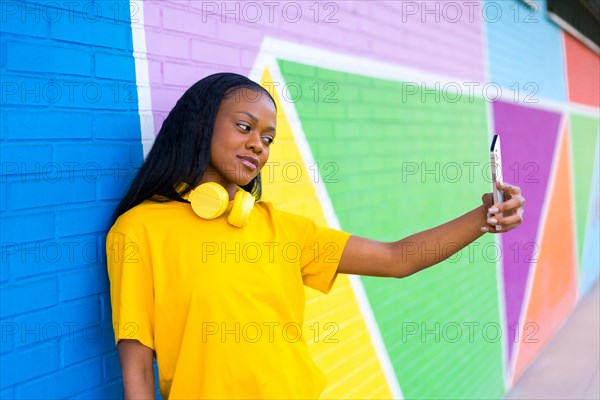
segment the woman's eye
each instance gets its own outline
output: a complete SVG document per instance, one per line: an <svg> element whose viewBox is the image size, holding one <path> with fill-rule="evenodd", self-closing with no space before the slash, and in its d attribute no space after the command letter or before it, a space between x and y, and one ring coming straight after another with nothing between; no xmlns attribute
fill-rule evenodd
<svg viewBox="0 0 600 400"><path fill-rule="evenodd" d="M272 144L274 142L274 138L270 136L264 136L263 139L268 145Z"/></svg>
<svg viewBox="0 0 600 400"><path fill-rule="evenodd" d="M248 132L250 132L251 128L249 125L243 124L238 124L236 125L245 131Z"/></svg>

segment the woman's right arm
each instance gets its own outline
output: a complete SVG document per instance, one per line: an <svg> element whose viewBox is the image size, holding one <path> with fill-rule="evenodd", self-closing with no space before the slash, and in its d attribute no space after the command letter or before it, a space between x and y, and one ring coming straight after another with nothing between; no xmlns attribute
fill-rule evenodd
<svg viewBox="0 0 600 400"><path fill-rule="evenodd" d="M124 389L124 400L137 399L155 399L155 391L153 361L154 354L153 350L143 345L138 340L120 340L117 346L122 373Z"/></svg>

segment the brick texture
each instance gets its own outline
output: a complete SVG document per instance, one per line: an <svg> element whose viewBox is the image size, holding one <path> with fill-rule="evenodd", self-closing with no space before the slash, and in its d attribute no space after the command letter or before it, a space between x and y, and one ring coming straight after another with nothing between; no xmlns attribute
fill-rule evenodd
<svg viewBox="0 0 600 400"><path fill-rule="evenodd" d="M2 59L0 64L2 115L0 127L2 200L0 292L0 327L2 362L0 385L0 398L118 398L123 395L110 318L102 322L102 300L108 297L108 282L104 260L104 239L114 207L124 190L119 173L126 168L135 171L141 159L140 128L130 18L130 2L120 0L107 2L37 2L3 1L0 29Z"/></svg>
<svg viewBox="0 0 600 400"><path fill-rule="evenodd" d="M574 160L580 257L598 218L588 198L595 154L589 142L598 140L597 84L583 88L580 71L597 71L598 57L561 31L543 12L544 0L535 13L522 1L445 2L441 1L259 2L145 1L141 4L124 0L72 2L0 1L0 210L2 221L0 228L0 398L53 398L110 399L122 397L121 372L112 333L109 288L104 256L104 241L114 208L127 189L143 160L140 115L153 121L155 135L170 109L188 86L211 73L229 71L249 75L266 36L337 54L354 56L409 70L476 83L491 82L550 103L554 111L573 125L573 147L586 152ZM448 171L435 166L463 160L485 163L488 131L497 112L477 94L475 101L441 102L439 90L417 91L408 101L402 95L411 83L337 71L278 59L279 70L287 83L301 86L302 94L286 102L295 109L343 230L388 242L445 221L464 211L464 198L475 199L490 186L478 177L476 182L448 182ZM506 343L482 340L481 326L487 323L503 324L506 300L500 291L515 281L498 282L501 266L481 252L472 261L464 250L460 260L401 281L361 279L394 373L406 398L502 398L505 378L510 381ZM480 322L477 341L436 342L436 324L463 324ZM329 382L333 387L354 386L346 392L348 398L363 392L344 368L367 369L368 365L353 366L361 349L338 358L338 382ZM400 321L430 332L423 341L419 334L404 341ZM583 264L585 288L598 278L597 270ZM133 30L143 29L146 49L134 48ZM499 128L514 131L513 112ZM494 247L491 237L478 241L478 249ZM291 142L275 144L275 151L293 150ZM418 175L403 175L407 166L419 168ZM442 191L449 201L439 202ZM333 351L322 357L338 357Z"/></svg>

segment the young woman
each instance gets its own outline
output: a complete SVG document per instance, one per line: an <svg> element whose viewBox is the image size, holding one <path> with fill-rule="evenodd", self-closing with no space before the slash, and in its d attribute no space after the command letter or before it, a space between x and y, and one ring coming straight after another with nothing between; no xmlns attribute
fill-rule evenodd
<svg viewBox="0 0 600 400"><path fill-rule="evenodd" d="M318 398L325 385L324 376L310 359L305 341L293 330L302 328L304 315L304 284L327 294L338 273L401 278L411 275L452 255L446 251L435 258L403 253L406 243L440 244L424 248L448 249L457 243L468 244L487 232L508 231L521 224L524 200L518 187L506 184L497 187L505 191L507 200L500 204L493 204L491 193L483 194L481 206L445 224L392 243L374 241L316 225L309 219L276 210L270 203L260 202L261 190L260 170L267 162L272 142L276 139L276 107L273 98L258 84L239 74L223 73L206 77L187 90L165 120L152 148L128 192L114 213L117 218L108 235L106 245L114 327L126 398L154 398L153 357L158 361L161 394L165 399L230 398Z"/></svg>

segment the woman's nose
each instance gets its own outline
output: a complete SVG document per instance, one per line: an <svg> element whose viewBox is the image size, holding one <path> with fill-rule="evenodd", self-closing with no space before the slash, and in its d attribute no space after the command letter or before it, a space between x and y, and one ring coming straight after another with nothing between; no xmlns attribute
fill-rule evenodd
<svg viewBox="0 0 600 400"><path fill-rule="evenodd" d="M253 150L255 153L259 154L263 151L263 147L260 136L259 132L255 131L257 132L251 132L246 143L246 147Z"/></svg>

